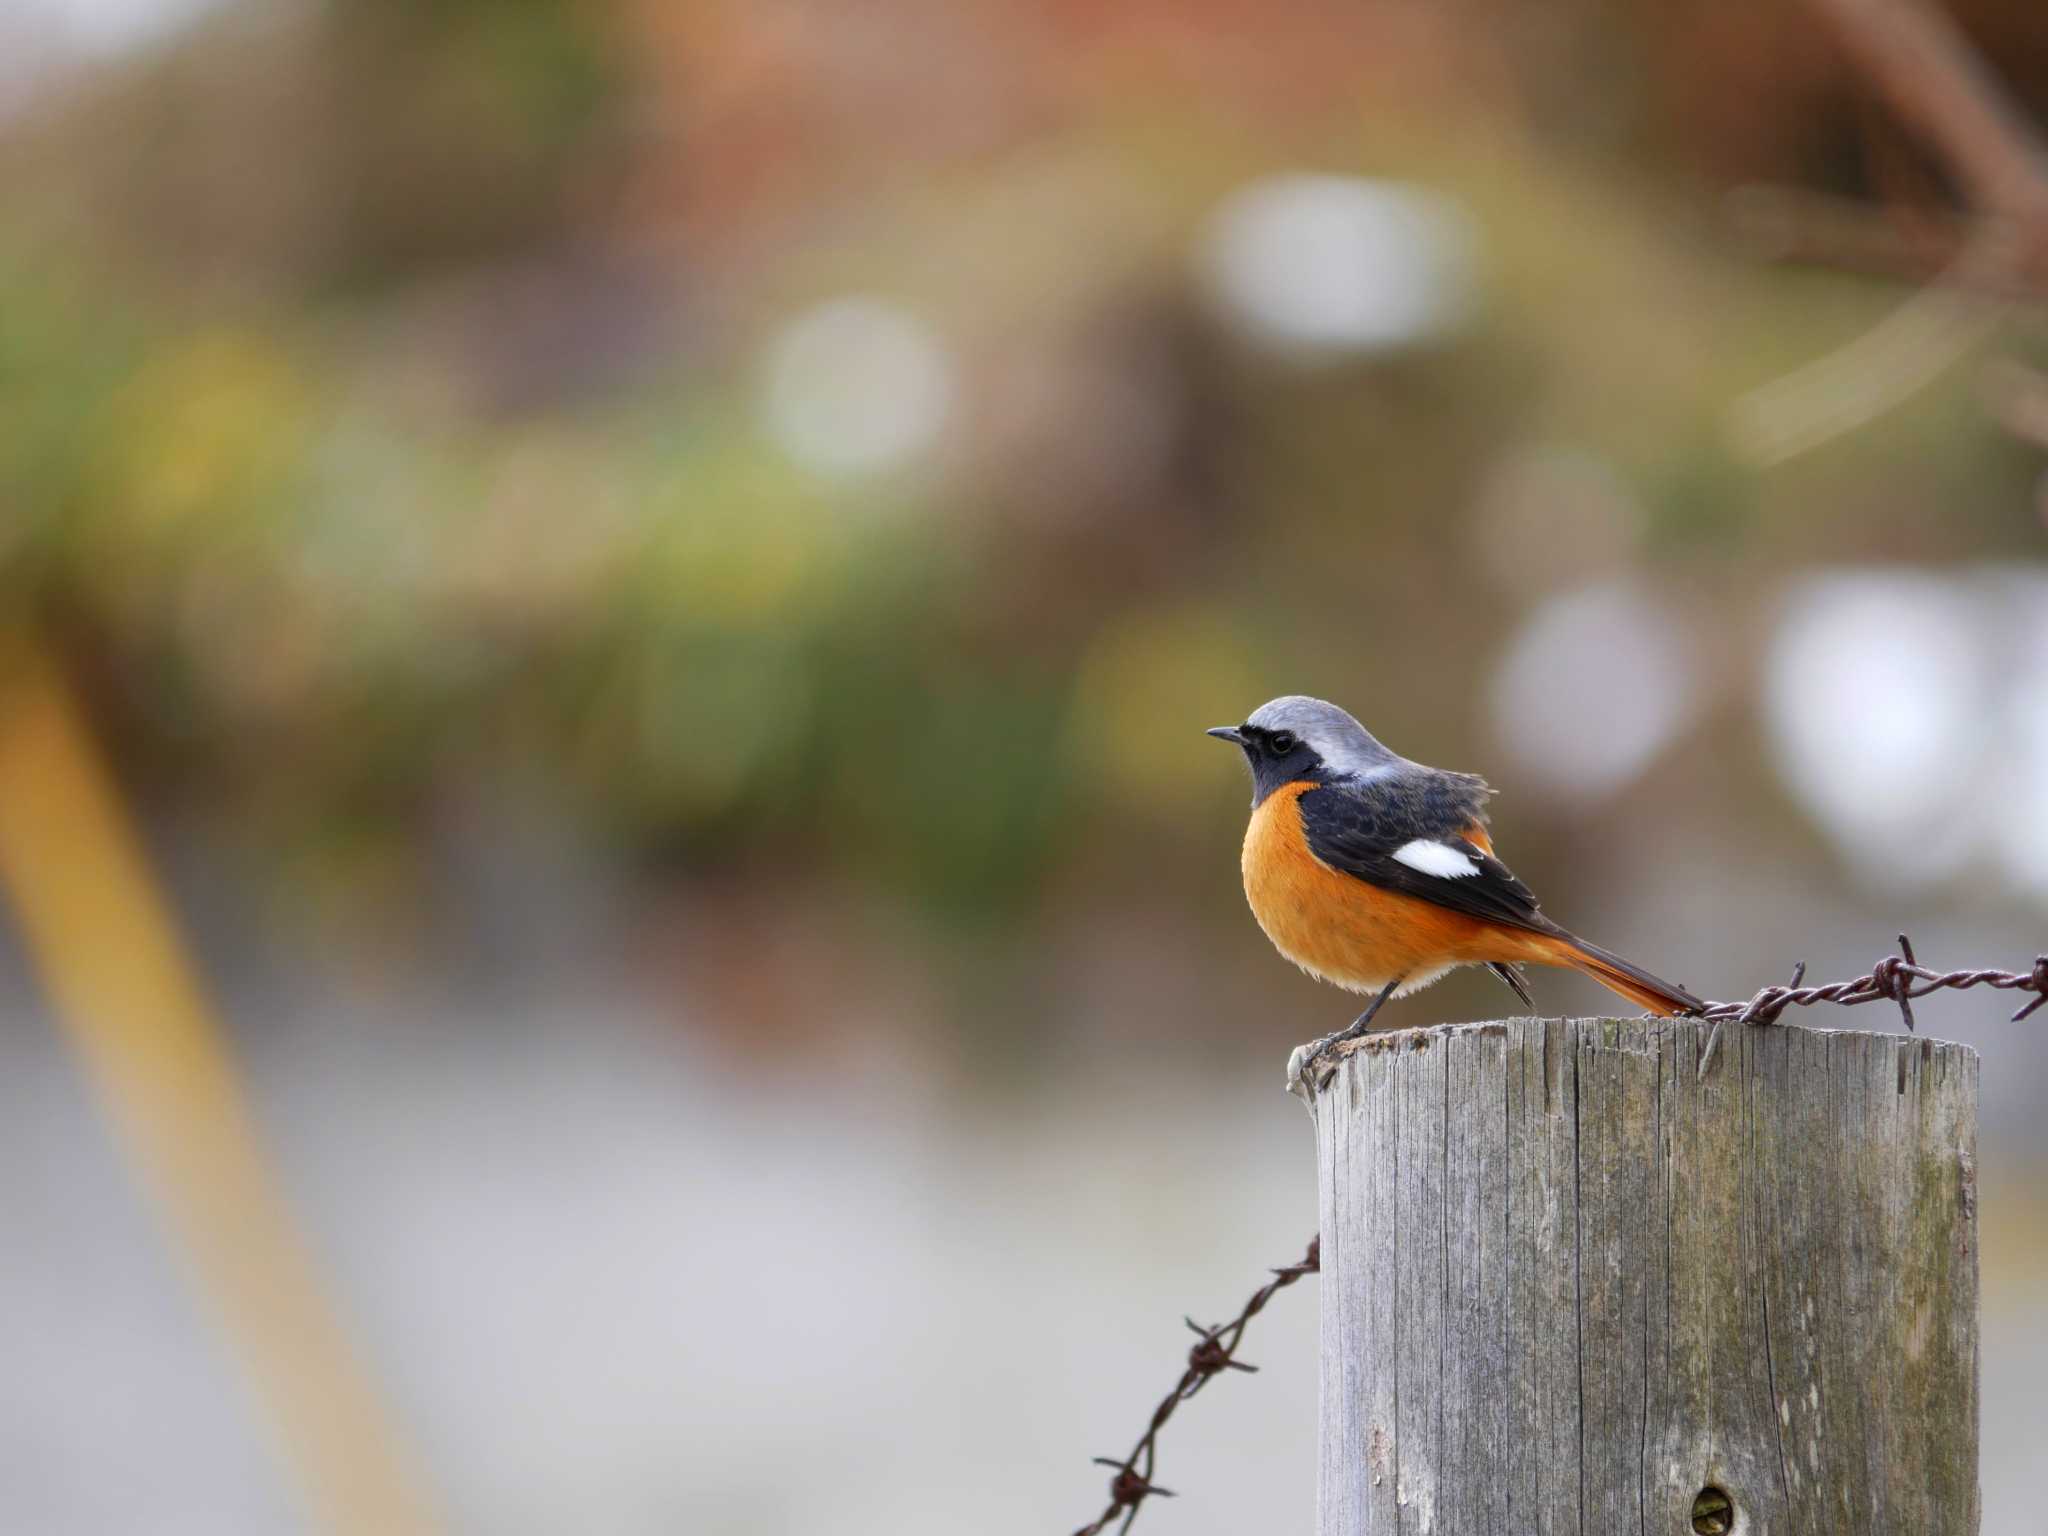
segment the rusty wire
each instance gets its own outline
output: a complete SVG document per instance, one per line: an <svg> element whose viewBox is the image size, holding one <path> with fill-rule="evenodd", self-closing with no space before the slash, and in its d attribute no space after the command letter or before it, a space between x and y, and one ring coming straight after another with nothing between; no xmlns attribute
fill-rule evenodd
<svg viewBox="0 0 2048 1536"><path fill-rule="evenodd" d="M2048 955L2037 956L2029 972L2013 972L1984 968L1936 972L1919 965L1908 935L1898 935L1899 953L1880 958L1868 973L1848 980L1803 988L1805 962L1796 965L1789 984L1765 986L1745 1002L1712 1003L1698 1016L1715 1024L1700 1060L1699 1073L1703 1078L1716 1056L1724 1022L1774 1024L1787 1007L1824 1003L1850 1007L1881 1000L1896 1002L1907 1031L1916 1030L1911 1000L1945 989L1959 990L1980 987L2034 992L2035 996L2010 1015L2017 1023L2048 1002Z"/></svg>
<svg viewBox="0 0 2048 1536"><path fill-rule="evenodd" d="M1157 1436L1180 1404L1195 1396L1208 1381L1225 1370L1255 1372L1258 1368L1234 1357L1248 1323L1281 1290L1320 1270L1319 1236L1311 1240L1301 1261L1271 1270L1274 1278L1252 1293L1236 1317L1227 1322L1206 1327L1187 1317L1186 1326L1197 1335L1181 1378L1156 1407L1142 1436L1125 1458L1096 1457L1095 1463L1114 1468L1109 1490L1110 1502L1099 1517L1076 1532L1074 1536L1098 1536L1121 1516L1118 1532L1128 1531L1147 1497L1173 1497L1173 1491L1154 1483Z"/></svg>
<svg viewBox="0 0 2048 1536"><path fill-rule="evenodd" d="M1805 988L1805 963L1799 961L1788 984L1765 986L1745 1002L1710 1002L1697 1017L1714 1025L1697 1070L1703 1077L1714 1059L1725 1022L1775 1024L1786 1008L1826 1004L1853 1006L1882 1000L1896 1003L1908 1032L1916 1028L1911 1001L1938 991L1985 987L2034 993L2010 1017L2016 1023L2048 1003L2048 954L2037 956L2029 972L2013 972L1984 968L1936 972L1919 965L1909 938L1901 933L1898 954L1882 957L1866 974L1847 980ZM1121 1517L1118 1533L1127 1532L1148 1497L1174 1497L1173 1491L1154 1483L1158 1435L1178 1407L1224 1370L1254 1372L1257 1368L1234 1357L1248 1323L1281 1290L1320 1270L1320 1236L1311 1240L1302 1261L1271 1270L1274 1278L1254 1292L1234 1319L1207 1328L1187 1317L1186 1324L1197 1336L1181 1378L1156 1407L1144 1432L1125 1458L1096 1457L1095 1463L1113 1468L1108 1505L1093 1522L1078 1529L1073 1536L1099 1536Z"/></svg>

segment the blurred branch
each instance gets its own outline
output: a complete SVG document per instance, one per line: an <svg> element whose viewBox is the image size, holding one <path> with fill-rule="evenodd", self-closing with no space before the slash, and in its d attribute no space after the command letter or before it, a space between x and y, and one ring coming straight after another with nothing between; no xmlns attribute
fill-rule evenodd
<svg viewBox="0 0 2048 1536"><path fill-rule="evenodd" d="M345 1335L272 1172L220 1025L155 884L139 839L61 672L33 640L0 636L0 876L49 999L127 1152L264 1407L321 1529L417 1536L437 1529L393 1426Z"/></svg>
<svg viewBox="0 0 2048 1536"><path fill-rule="evenodd" d="M1909 231L1886 209L1863 202L1775 186L1749 186L1729 195L1726 215L1736 234L1760 260L1824 267L1923 284L1938 280L1995 298L2018 303L2048 304L2048 261L2031 260L2004 271L1968 268L1960 259L1973 241L1984 232L1984 225L1950 214L1918 209Z"/></svg>
<svg viewBox="0 0 2048 1536"><path fill-rule="evenodd" d="M1989 334L2004 309L1979 295L2019 287L2048 250L2048 148L1946 13L1919 0L1811 0L1882 96L1941 153L1987 219L1969 231L1959 252L1896 312L1838 351L1740 398L1730 412L1730 431L1738 450L1767 465L1803 453L1877 418L1909 399ZM1877 246L1868 229L1829 229L1839 247L1867 257ZM1900 255L1920 245L1918 237L1895 232L1886 256Z"/></svg>
<svg viewBox="0 0 2048 1536"><path fill-rule="evenodd" d="M1739 451L1759 463L1772 464L1794 457L1881 417L1918 393L1986 336L2005 311L2002 303L1975 292L1984 285L2011 278L2015 242L2004 230L1992 230L1981 236L1940 278L1917 291L1883 320L1840 348L1739 398L1730 410L1729 430Z"/></svg>
<svg viewBox="0 0 2048 1536"><path fill-rule="evenodd" d="M1851 56L1902 118L1916 126L1941 152L1980 205L2026 224L2031 238L2048 242L2048 149L1948 15L1920 0L1812 0L1813 6L1831 22Z"/></svg>

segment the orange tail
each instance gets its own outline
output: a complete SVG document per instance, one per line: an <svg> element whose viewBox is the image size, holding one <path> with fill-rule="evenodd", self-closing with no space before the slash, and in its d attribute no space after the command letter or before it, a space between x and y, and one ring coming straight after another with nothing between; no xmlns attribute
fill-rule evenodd
<svg viewBox="0 0 2048 1536"><path fill-rule="evenodd" d="M1615 993L1653 1013L1663 1016L1698 1013L1705 1008L1704 1002L1681 987L1665 981L1619 957L1561 930L1546 946L1541 962L1578 970Z"/></svg>

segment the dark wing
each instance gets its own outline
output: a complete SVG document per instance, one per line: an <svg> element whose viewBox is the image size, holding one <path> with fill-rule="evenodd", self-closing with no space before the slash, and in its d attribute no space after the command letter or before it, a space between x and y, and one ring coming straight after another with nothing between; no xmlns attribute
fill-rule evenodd
<svg viewBox="0 0 2048 1536"><path fill-rule="evenodd" d="M1478 821L1484 786L1468 776L1426 771L1412 779L1384 780L1361 785L1328 785L1303 793L1298 802L1310 850L1325 864L1381 888L1409 895L1475 918L1546 934L1560 931L1540 911L1533 895L1502 862L1466 839L1463 833ZM1417 841L1439 843L1474 867L1472 874L1436 874L1395 857L1396 852Z"/></svg>

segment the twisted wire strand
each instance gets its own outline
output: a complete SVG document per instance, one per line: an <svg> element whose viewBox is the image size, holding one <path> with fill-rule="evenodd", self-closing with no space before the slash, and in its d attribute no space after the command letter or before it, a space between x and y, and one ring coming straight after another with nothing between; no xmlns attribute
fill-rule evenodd
<svg viewBox="0 0 2048 1536"><path fill-rule="evenodd" d="M1186 1326L1197 1335L1182 1376L1156 1407L1145 1430L1125 1458L1096 1457L1096 1464L1114 1468L1108 1505L1095 1521L1076 1530L1075 1536L1098 1536L1121 1517L1118 1532L1127 1532L1147 1497L1174 1497L1173 1491L1154 1483L1158 1435L1180 1405L1198 1394L1211 1379L1227 1370L1255 1372L1257 1367L1234 1358L1249 1322L1281 1290L1320 1270L1320 1237L1311 1239L1302 1260L1271 1270L1273 1278L1252 1293L1237 1315L1227 1322L1206 1327L1187 1317Z"/></svg>

